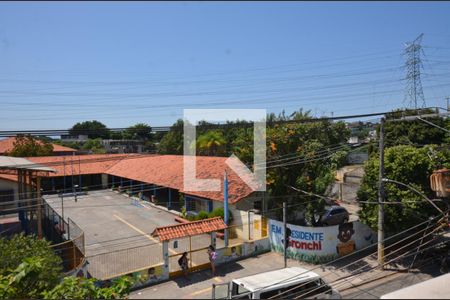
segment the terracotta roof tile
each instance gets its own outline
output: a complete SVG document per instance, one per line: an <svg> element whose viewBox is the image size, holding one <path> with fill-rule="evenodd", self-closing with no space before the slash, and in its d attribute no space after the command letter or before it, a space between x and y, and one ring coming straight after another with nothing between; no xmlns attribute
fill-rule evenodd
<svg viewBox="0 0 450 300"><path fill-rule="evenodd" d="M99 174L105 173L108 169L121 160L127 158L134 156L133 154L95 154L91 155L78 155L56 156L32 157L28 157L27 159L33 162L48 166L56 170L56 173L50 174L48 175L51 177L67 176L71 176L73 171L73 175Z"/></svg>
<svg viewBox="0 0 450 300"><path fill-rule="evenodd" d="M223 201L223 177L225 169L228 175L229 189L229 202L234 203L251 194L254 191L244 183L240 177L231 170L226 164L227 157L215 157L197 156L197 178L206 179L218 179L221 183L221 190L212 192L200 191L188 191L184 190L183 174L183 155L148 155L126 154L99 154L97 155L53 156L43 157L32 157L26 158L31 161L48 166L56 170L56 173L48 174L49 177L68 176L72 175L72 161L73 163L73 174L107 174L121 177L156 185L175 189L187 194L217 201ZM63 161L65 161L65 171L64 168Z"/></svg>
<svg viewBox="0 0 450 300"><path fill-rule="evenodd" d="M159 237L160 241L164 241L178 238L196 235L212 232L228 228L220 216L215 218L207 219L181 224L171 225L163 227L159 227L154 230L151 236Z"/></svg>
<svg viewBox="0 0 450 300"><path fill-rule="evenodd" d="M0 154L2 154L11 151L14 147L14 142L16 141L16 137L11 137L6 139L0 140ZM53 148L53 152L75 152L78 150L67 147L55 144L52 144Z"/></svg>
<svg viewBox="0 0 450 300"><path fill-rule="evenodd" d="M108 174L123 177L138 181L150 183L175 189L187 194L214 200L219 201L223 201L223 181L224 171L226 170L228 175L229 189L229 202L234 203L251 194L254 191L244 183L240 177L229 168L225 162L229 157L217 157L197 156L197 167L196 165L197 178L204 179L218 179L221 183L221 191L210 192L202 191L190 191L184 190L183 155L154 155L152 156L141 157L138 159L125 159L115 164L105 172Z"/></svg>

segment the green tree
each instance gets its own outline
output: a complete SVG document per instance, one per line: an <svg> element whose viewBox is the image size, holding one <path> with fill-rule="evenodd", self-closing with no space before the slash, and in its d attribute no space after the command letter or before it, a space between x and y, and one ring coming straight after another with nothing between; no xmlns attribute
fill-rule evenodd
<svg viewBox="0 0 450 300"><path fill-rule="evenodd" d="M430 188L430 181L429 177L433 170L445 167L450 167L450 153L448 149L440 150L435 146L428 146L421 148L405 145L400 145L385 149L385 177L394 180L404 183L413 187L430 198L435 198ZM386 201L401 202L401 205L393 204L385 205L385 229L387 233L393 233L401 231L432 215L436 215L437 210L420 196L408 189L391 183L385 183ZM366 202L377 202L379 163L379 158L377 152L370 157L365 166L365 174L360 188L358 192L358 200ZM375 230L377 228L378 214L378 206L374 204L361 203L360 219Z"/></svg>
<svg viewBox="0 0 450 300"><path fill-rule="evenodd" d="M125 139L146 140L151 140L152 138L152 129L149 125L142 123L138 123L128 128L123 132L123 138Z"/></svg>
<svg viewBox="0 0 450 300"><path fill-rule="evenodd" d="M46 270L42 258L34 256L25 258L19 266L5 275L0 275L0 298L5 299L100 299L123 299L128 295L133 284L132 280L126 277L122 277L116 280L108 287L100 287L95 284L97 280L68 276L70 277L62 277L62 272L60 279L56 282L50 283L42 280L41 276Z"/></svg>
<svg viewBox="0 0 450 300"><path fill-rule="evenodd" d="M184 123L182 119L178 119L172 126L169 132L166 133L161 139L158 145L158 152L161 154L176 154L180 155L183 154L183 125Z"/></svg>
<svg viewBox="0 0 450 300"><path fill-rule="evenodd" d="M62 260L54 254L53 250L49 247L50 243L45 240L40 240L30 236L26 236L22 234L18 235L15 235L11 238L0 238L0 258L0 275L5 275L17 268L26 258L35 257L40 258L40 263L41 267L44 271L36 276L36 279L40 281L45 285L51 286L57 283L62 269L61 266Z"/></svg>
<svg viewBox="0 0 450 300"><path fill-rule="evenodd" d="M115 281L108 287L100 287L96 283L96 279L90 279L71 277L64 277L61 266L62 264L61 258L55 254L49 246L49 242L37 239L33 236L20 235L16 235L11 238L0 238L0 282L0 298L5 299L27 299L31 298L36 299L42 298L49 299L106 299L123 298L128 294L133 283L129 278L124 277Z"/></svg>
<svg viewBox="0 0 450 300"><path fill-rule="evenodd" d="M97 154L103 154L107 152L102 144L102 140L99 138L96 139L90 139L85 142L82 147L83 150L90 150L92 153Z"/></svg>
<svg viewBox="0 0 450 300"><path fill-rule="evenodd" d="M60 258L54 254L53 250L49 247L50 243L44 240L39 240L32 236L19 235L15 235L11 238L0 238L0 265L0 276L7 277L14 270L19 270L14 278L18 280L15 292L18 298L39 298L40 291L51 288L59 282L62 269L62 262ZM30 271L32 273L33 281L29 278L24 279L22 271L25 266L20 267L23 262L27 262L27 260L39 260L39 269L42 271L38 273L32 265ZM4 298L1 294L0 298Z"/></svg>
<svg viewBox="0 0 450 300"><path fill-rule="evenodd" d="M124 139L122 132L118 131L112 131L114 132L110 132L110 138L116 140L120 140Z"/></svg>
<svg viewBox="0 0 450 300"><path fill-rule="evenodd" d="M97 138L108 139L110 135L110 132L108 128L102 123L98 121L95 120L91 121L78 122L69 130L69 134L74 136L83 135L88 135L88 137L93 139Z"/></svg>
<svg viewBox="0 0 450 300"><path fill-rule="evenodd" d="M267 130L267 178L267 187L272 200L271 206L280 207L284 199L300 204L304 201L308 218L312 219L313 213L322 211L325 204L324 200L307 198L290 188L290 186L309 192L320 194L325 194L328 188L334 180L335 171L345 162L345 158L348 149L345 144L349 136L349 131L343 122L331 122L327 120L310 122L311 117L308 111L300 110L288 116L282 113L277 117L273 115L268 116L270 126ZM300 122L277 123L277 121L304 121ZM299 210L304 209L298 206Z"/></svg>
<svg viewBox="0 0 450 300"><path fill-rule="evenodd" d="M45 141L41 141L36 139L29 135L19 135L14 142L13 147L11 151L7 153L7 155L17 157L24 157L45 156L49 156L53 154L53 145Z"/></svg>
<svg viewBox="0 0 450 300"><path fill-rule="evenodd" d="M437 113L431 109L422 109L420 110L394 111L386 115L385 134L386 147L405 144L410 145L416 145L421 146L429 144L441 144L446 143L446 138L450 137L446 132L438 128L432 126L418 119L414 120L389 122L388 119L399 119L403 117L420 114L428 114ZM437 125L444 128L450 129L450 118L436 117L429 117L425 118L422 118ZM379 134L379 125L377 131Z"/></svg>
<svg viewBox="0 0 450 300"><path fill-rule="evenodd" d="M197 153L201 155L218 156L223 156L225 153L225 149L226 141L223 136L221 132L217 130L210 130L205 133L201 135L197 138Z"/></svg>

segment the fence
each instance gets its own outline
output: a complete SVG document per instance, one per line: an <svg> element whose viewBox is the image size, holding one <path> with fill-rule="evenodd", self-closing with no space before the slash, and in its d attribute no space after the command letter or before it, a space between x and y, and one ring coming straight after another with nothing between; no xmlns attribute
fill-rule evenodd
<svg viewBox="0 0 450 300"><path fill-rule="evenodd" d="M84 262L85 250L84 233L82 229L69 218L67 222L43 199L43 230L46 237L54 243L51 246L58 255L62 258L64 271L68 272L79 267Z"/></svg>
<svg viewBox="0 0 450 300"><path fill-rule="evenodd" d="M54 243L57 244L62 243L70 239L67 234L69 227L68 223L49 205L43 198L43 209L42 207L44 217L43 218L43 230L46 237Z"/></svg>
<svg viewBox="0 0 450 300"><path fill-rule="evenodd" d="M84 232L74 221L69 218L67 223L68 225L68 236L69 240L72 240L75 245L82 254L85 254L85 247Z"/></svg>
<svg viewBox="0 0 450 300"><path fill-rule="evenodd" d="M90 275L98 279L105 280L131 273L163 263L162 249L162 245L158 243L159 244L153 244L119 250L94 255L87 257L88 263L87 269Z"/></svg>

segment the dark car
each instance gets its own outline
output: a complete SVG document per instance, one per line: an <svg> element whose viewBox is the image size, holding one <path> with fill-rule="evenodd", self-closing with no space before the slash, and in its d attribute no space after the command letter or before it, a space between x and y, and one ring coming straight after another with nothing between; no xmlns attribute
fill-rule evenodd
<svg viewBox="0 0 450 300"><path fill-rule="evenodd" d="M320 221L320 223L325 226L339 225L340 224L348 222L349 218L349 214L347 210L343 207L339 206L333 206L325 208L325 213L321 216Z"/></svg>

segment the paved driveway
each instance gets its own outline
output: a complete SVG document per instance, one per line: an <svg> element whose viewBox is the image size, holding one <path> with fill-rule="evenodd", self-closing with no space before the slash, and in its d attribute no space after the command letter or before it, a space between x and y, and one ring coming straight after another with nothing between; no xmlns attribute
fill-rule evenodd
<svg viewBox="0 0 450 300"><path fill-rule="evenodd" d="M89 270L94 277L105 279L117 274L121 274L145 268L163 262L162 246L158 239L150 236L156 227L178 224L174 219L175 215L162 209L139 203L128 197L109 190L91 191L88 195L77 196L77 202L74 201L74 197L64 197L62 206L60 197L54 195L45 197L46 201L61 215L64 206L64 219L70 218L85 232L85 247L89 265ZM189 238L179 239L176 248L172 241L169 245L169 254L173 255L185 251L189 251ZM192 248L207 247L210 243L210 235L200 235L192 238ZM192 259L199 264L207 261L207 255L202 250ZM171 269L178 268L176 256L171 261Z"/></svg>

